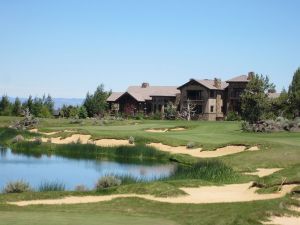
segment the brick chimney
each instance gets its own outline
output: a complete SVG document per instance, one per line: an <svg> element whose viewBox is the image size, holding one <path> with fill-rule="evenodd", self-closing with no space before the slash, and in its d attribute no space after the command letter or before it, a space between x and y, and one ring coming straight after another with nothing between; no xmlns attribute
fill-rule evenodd
<svg viewBox="0 0 300 225"><path fill-rule="evenodd" d="M249 72L248 73L248 78L246 79L251 80L253 77L254 79L255 73L256 72L251 72L253 71Z"/></svg>
<svg viewBox="0 0 300 225"><path fill-rule="evenodd" d="M214 85L217 89L221 89L221 79L215 78L214 81Z"/></svg>
<svg viewBox="0 0 300 225"><path fill-rule="evenodd" d="M141 86L142 88L146 88L149 87L149 83L145 82L143 82Z"/></svg>

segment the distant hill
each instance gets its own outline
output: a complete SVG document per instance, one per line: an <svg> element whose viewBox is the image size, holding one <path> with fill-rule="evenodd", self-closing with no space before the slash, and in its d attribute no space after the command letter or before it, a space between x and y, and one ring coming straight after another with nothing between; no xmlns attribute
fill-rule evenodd
<svg viewBox="0 0 300 225"><path fill-rule="evenodd" d="M54 108L56 109L61 108L64 104L66 105L70 105L75 106L83 104L84 99L78 98L53 98L54 104ZM9 100L12 102L16 101L15 100L15 98L13 97L9 97ZM23 102L27 100L29 98L20 98L21 102Z"/></svg>

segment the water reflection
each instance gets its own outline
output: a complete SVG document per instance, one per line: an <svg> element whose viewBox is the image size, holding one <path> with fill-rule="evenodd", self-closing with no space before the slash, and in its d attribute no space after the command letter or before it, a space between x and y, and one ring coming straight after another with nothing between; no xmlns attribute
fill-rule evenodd
<svg viewBox="0 0 300 225"><path fill-rule="evenodd" d="M9 149L0 148L0 190L8 181L23 180L27 181L34 187L38 187L42 182L49 181L59 181L64 183L67 189L71 190L79 184L83 184L89 188L93 188L97 180L101 177L105 175L111 174L129 176L142 180L149 181L168 176L173 172L175 165L170 163L165 163L153 161L143 161L139 160L131 161L118 159L113 161L107 158L94 160L82 158L70 158L53 155L30 155L20 154L13 152Z"/></svg>

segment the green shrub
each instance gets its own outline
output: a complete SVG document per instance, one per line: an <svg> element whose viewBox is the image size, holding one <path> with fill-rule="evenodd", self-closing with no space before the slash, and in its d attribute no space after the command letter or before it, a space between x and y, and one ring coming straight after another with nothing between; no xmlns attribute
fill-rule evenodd
<svg viewBox="0 0 300 225"><path fill-rule="evenodd" d="M18 193L27 192L31 190L29 183L25 182L21 180L20 181L10 182L5 186L3 192L6 193Z"/></svg>
<svg viewBox="0 0 300 225"><path fill-rule="evenodd" d="M226 119L228 121L241 121L241 116L240 116L235 112L231 112L233 111L229 112L228 113Z"/></svg>
<svg viewBox="0 0 300 225"><path fill-rule="evenodd" d="M64 191L65 189L65 185L63 183L59 182L55 181L57 182L45 182L41 183L38 189L41 192L58 191Z"/></svg>
<svg viewBox="0 0 300 225"><path fill-rule="evenodd" d="M101 190L106 189L112 187L120 186L122 182L121 180L114 176L105 176L101 178L97 181L96 186L96 190Z"/></svg>

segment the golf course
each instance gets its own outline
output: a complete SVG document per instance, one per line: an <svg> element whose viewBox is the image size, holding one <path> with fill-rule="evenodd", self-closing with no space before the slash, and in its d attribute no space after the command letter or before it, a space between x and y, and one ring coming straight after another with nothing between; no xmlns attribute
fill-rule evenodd
<svg viewBox="0 0 300 225"><path fill-rule="evenodd" d="M130 173L120 176L121 184L101 189L95 189L96 180L90 181L88 174L80 184L87 186L85 190L66 185L66 190L36 190L29 177L22 179L33 186L30 190L20 193L0 193L0 224L6 225L15 224L20 225L45 224L84 224L88 225L99 224L212 224L299 224L300 188L300 133L292 132L254 133L241 131L241 122L232 122L141 120L106 120L84 119L75 122L69 119L40 119L37 128L21 131L9 128L12 123L21 118L1 116L0 121L0 143L3 156L9 151L16 157L27 157L23 160L33 159L37 162L42 159L53 157L63 158L66 167L62 167L61 171L52 171L62 175L70 160L87 160L92 163L108 161L131 165L139 165L146 171L137 177L132 177ZM161 173L161 176L152 176L148 179L143 179L147 171L152 173ZM20 141L13 141L18 134L24 138ZM76 183L76 169L73 174L69 174ZM15 171L5 171L1 174L11 174ZM64 182L69 182L67 175ZM5 165L5 157L1 160ZM0 188L4 189L5 184Z"/></svg>

